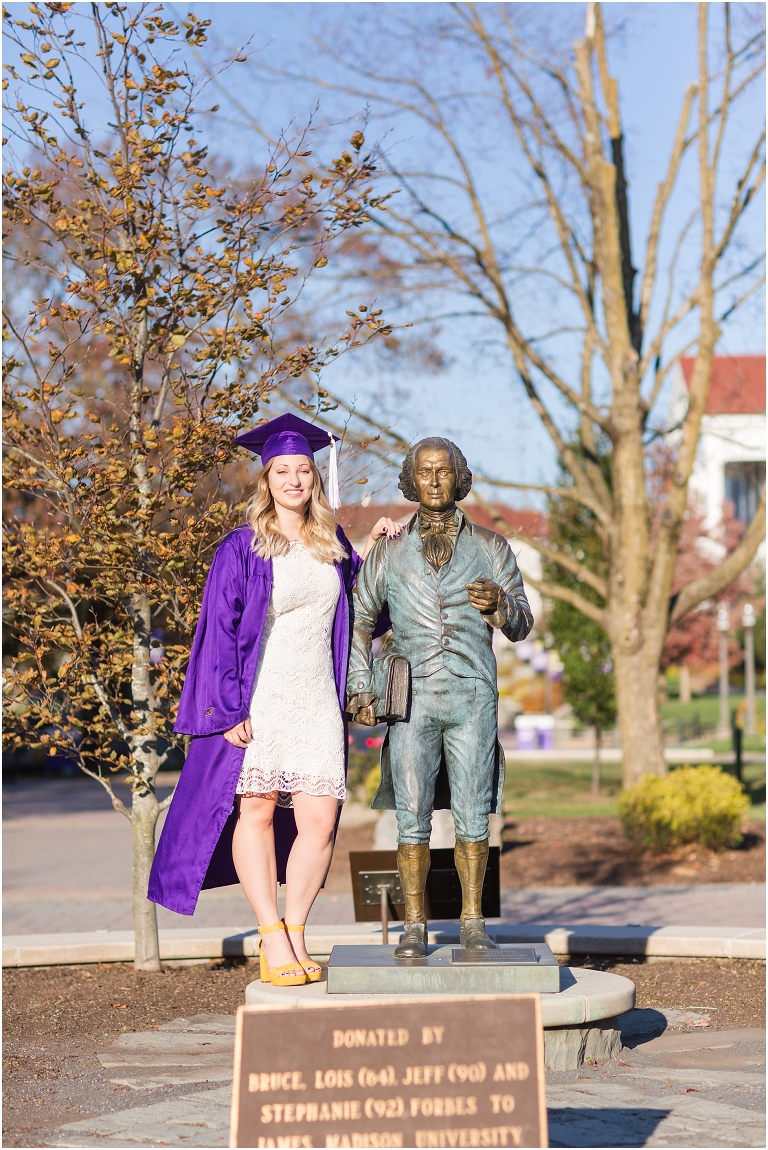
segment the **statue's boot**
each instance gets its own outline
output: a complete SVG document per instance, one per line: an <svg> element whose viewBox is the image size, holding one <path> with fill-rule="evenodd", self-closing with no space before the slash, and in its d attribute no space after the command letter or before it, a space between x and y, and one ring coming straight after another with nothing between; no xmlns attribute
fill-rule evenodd
<svg viewBox="0 0 768 1150"><path fill-rule="evenodd" d="M424 905L425 886L430 864L429 843L424 844L399 844L397 850L397 863L405 904L404 930L401 942L394 950L394 957L401 959L424 958L427 953L427 922Z"/></svg>
<svg viewBox="0 0 768 1150"><path fill-rule="evenodd" d="M455 846L455 861L462 888L462 908L460 922L460 943L463 948L473 950L485 950L496 949L496 945L487 934L481 908L482 889L489 851L489 839L480 842L470 843L457 840Z"/></svg>

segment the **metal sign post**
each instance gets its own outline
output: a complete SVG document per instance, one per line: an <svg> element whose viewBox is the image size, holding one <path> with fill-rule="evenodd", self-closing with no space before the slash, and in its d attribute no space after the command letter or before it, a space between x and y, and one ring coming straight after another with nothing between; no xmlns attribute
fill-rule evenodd
<svg viewBox="0 0 768 1150"><path fill-rule="evenodd" d="M389 883L380 883L379 888L381 903L382 931L382 944L388 945L389 897Z"/></svg>

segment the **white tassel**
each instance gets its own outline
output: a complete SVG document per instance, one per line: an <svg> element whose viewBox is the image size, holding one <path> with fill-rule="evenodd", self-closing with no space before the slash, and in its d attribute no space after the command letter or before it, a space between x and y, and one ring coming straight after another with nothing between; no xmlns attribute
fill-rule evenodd
<svg viewBox="0 0 768 1150"><path fill-rule="evenodd" d="M339 488L338 469L336 443L334 438L329 432L330 444L330 452L328 472L328 500L331 507L334 511L338 510L341 505Z"/></svg>

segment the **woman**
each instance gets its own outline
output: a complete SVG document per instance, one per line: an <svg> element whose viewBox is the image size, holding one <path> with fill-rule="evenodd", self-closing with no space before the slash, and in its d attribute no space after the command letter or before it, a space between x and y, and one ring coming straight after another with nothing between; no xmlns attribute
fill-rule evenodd
<svg viewBox="0 0 768 1150"><path fill-rule="evenodd" d="M200 889L240 882L259 923L262 977L278 985L296 985L321 978L321 968L310 960L303 939L304 924L330 865L339 805L345 798L346 735L343 706L350 637L349 599L361 562L333 517L312 453L330 445L328 433L288 413L234 440L262 457L263 468L247 510L248 523L229 534L217 550L208 577L175 729L193 738L156 853L147 897L181 914L193 914ZM401 528L390 519L379 519L366 544L363 559L378 537L399 535ZM285 927L277 911L277 882L286 883Z"/></svg>

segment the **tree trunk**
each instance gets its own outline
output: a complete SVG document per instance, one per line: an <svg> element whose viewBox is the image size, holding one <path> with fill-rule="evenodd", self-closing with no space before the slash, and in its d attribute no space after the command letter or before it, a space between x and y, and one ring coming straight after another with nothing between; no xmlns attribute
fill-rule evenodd
<svg viewBox="0 0 768 1150"><path fill-rule="evenodd" d="M151 632L151 609L148 595L134 594L131 603L134 632L132 678L132 697L134 709L140 717L145 732L134 735L132 753L134 776L132 799L133 883L133 911L135 942L135 969L157 972L161 970L156 908L146 897L155 846L155 832L159 805L153 788L158 767L157 742L154 727L155 698L150 672L149 648Z"/></svg>
<svg viewBox="0 0 768 1150"><path fill-rule="evenodd" d="M132 827L133 872L132 903L135 941L134 969L139 970L157 972L161 969L160 960L156 905L147 899L148 882L155 851L155 831L158 814L158 803L153 792L141 794L134 790L131 821Z"/></svg>
<svg viewBox="0 0 768 1150"><path fill-rule="evenodd" d="M595 727L595 743L591 785L591 795L599 795L600 789L600 775L601 771L600 762L602 732L600 727Z"/></svg>
<svg viewBox="0 0 768 1150"><path fill-rule="evenodd" d="M621 740L623 768L623 784L624 788L636 785L645 774L666 774L666 762L664 758L657 685L658 673L658 657L641 646L635 651L628 652L614 649L615 676L619 725Z"/></svg>

